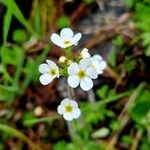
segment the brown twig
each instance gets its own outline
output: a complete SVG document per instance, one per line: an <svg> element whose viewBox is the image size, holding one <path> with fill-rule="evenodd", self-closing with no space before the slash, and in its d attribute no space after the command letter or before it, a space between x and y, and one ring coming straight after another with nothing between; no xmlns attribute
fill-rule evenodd
<svg viewBox="0 0 150 150"><path fill-rule="evenodd" d="M117 83L117 81L119 77L119 76L111 67L107 65L107 68L105 70L105 74L106 74L116 81Z"/></svg>
<svg viewBox="0 0 150 150"><path fill-rule="evenodd" d="M130 149L131 150L137 150L138 149L138 145L143 133L142 130L138 130L135 137L134 141Z"/></svg>
<svg viewBox="0 0 150 150"><path fill-rule="evenodd" d="M70 18L72 27L76 25L79 19L85 15L87 11L87 5L84 5L86 4L82 2L78 7L73 13Z"/></svg>
<svg viewBox="0 0 150 150"><path fill-rule="evenodd" d="M92 48L97 45L111 38L115 35L121 32L119 31L122 30L123 26L124 23L130 18L131 14L127 13L126 13L124 14L118 18L119 19L115 21L108 25L106 25L102 27L97 31L96 35L95 35L88 40L83 44L85 46L83 47Z"/></svg>
<svg viewBox="0 0 150 150"><path fill-rule="evenodd" d="M130 109L136 99L137 98L144 87L145 85L145 83L141 83L135 90L131 96L123 109L120 114L118 118L119 123L120 121L120 126L118 130L118 131L112 133L110 137L111 139L107 146L106 146L105 150L112 150L113 148L116 144L119 136L121 132L128 122L129 120L128 110Z"/></svg>

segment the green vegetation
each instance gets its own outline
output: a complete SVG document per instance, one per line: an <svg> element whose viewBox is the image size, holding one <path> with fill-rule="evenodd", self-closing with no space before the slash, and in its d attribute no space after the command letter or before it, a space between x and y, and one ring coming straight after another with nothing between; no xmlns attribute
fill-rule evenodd
<svg viewBox="0 0 150 150"><path fill-rule="evenodd" d="M70 122L68 126L61 116L57 116L56 103L60 102L52 99L59 99L55 96L61 97L57 87L57 81L51 86L41 88L39 81L39 73L38 68L40 64L50 57L55 60L61 53L57 48L52 49L49 37L51 33L65 27L71 26L71 17L61 10L59 10L61 14L57 14L57 7L54 0L45 0L38 2L38 0L33 1L30 12L30 16L26 19L16 0L2 0L0 4L6 10L3 17L3 24L1 36L0 55L0 130L2 134L0 134L0 150L7 150L7 143L12 144L12 149L20 150L28 146L34 150L53 148L55 150L103 150L110 146L112 150L116 145L120 148L123 145L126 149L130 149L136 141L137 143L137 149L144 150L149 150L150 144L150 81L150 4L149 0L124 0L128 12L132 14L127 23L133 26L134 30L128 30L132 32L128 40L126 35L119 33L114 36L112 40L113 47L107 55L107 65L111 68L111 72L106 70L103 77L100 75L100 80L94 88L93 92L94 96L92 100L87 96L79 103L82 114L80 119ZM42 106L44 113L38 116L34 112L36 106ZM93 0L83 0L87 8L97 3ZM14 17L21 27L11 28ZM113 72L118 78L110 78ZM61 4L61 9L64 9L64 4ZM111 142L115 135L117 139ZM59 52L51 54L52 51ZM80 11L77 17L81 15Z"/></svg>

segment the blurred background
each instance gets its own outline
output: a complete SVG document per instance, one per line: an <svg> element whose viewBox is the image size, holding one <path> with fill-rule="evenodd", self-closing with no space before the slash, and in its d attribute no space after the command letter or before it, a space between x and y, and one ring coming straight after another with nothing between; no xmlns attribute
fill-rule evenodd
<svg viewBox="0 0 150 150"><path fill-rule="evenodd" d="M76 150L150 150L150 85L149 87L150 79L150 0L0 0L0 83L0 150ZM52 83L46 86L41 85L39 81L40 74L38 70L39 65L49 59L57 63L59 57L65 53L58 47L51 43L50 39L50 35L55 32L59 33L61 29L69 26L75 33L82 32L82 38L79 42L78 46L73 49L74 55L78 54L84 47L88 48L91 54L101 54L108 65L102 76L101 74L97 80L94 80L94 86L92 91L85 92L78 88L74 90L77 101L82 112L82 116L68 125L64 119L57 114L57 107L61 101L67 96L67 88L66 79L62 77L53 81Z"/></svg>

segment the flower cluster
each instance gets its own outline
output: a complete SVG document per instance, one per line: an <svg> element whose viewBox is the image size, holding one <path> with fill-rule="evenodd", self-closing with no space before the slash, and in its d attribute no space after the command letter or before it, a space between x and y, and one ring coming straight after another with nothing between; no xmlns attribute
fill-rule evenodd
<svg viewBox="0 0 150 150"><path fill-rule="evenodd" d="M79 53L78 57L74 59L72 53L71 49L73 45L77 45L82 36L81 33L74 34L72 30L69 28L65 28L61 30L60 35L53 33L50 38L53 43L60 47L65 51L66 55L67 56L61 56L59 59L58 64L59 62L59 68L53 61L49 60L46 60L46 63L41 64L39 67L39 72L42 73L39 80L44 85L46 85L52 82L55 77L59 78L59 76L63 76L67 77L67 83L71 86L69 87L75 88L79 85L85 91L89 91L93 86L93 79L97 79L98 75L102 74L107 65L106 63L101 56L97 54L93 56L90 55L87 48L85 48ZM63 115L64 119L68 121L70 121L74 119L79 117L81 113L80 109L78 108L78 104L73 100L68 99L70 98L65 98L58 107L58 113L62 115Z"/></svg>

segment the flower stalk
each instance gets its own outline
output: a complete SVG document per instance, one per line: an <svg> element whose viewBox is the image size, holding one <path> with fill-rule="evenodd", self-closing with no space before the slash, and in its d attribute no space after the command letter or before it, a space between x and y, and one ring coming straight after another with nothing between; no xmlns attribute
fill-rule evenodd
<svg viewBox="0 0 150 150"><path fill-rule="evenodd" d="M89 91L88 95L90 103L94 106L94 99L95 101L94 93L91 89L93 88L94 82L93 84L93 79L97 79L98 75L102 74L107 65L106 63L101 56L97 54L93 56L90 55L87 48L83 48L83 49L80 53L77 58L74 59L73 56L72 47L77 45L79 40L81 39L82 35L83 34L79 33L74 34L72 30L69 28L65 28L60 31L60 35L56 34L58 33L53 33L50 38L52 42L63 49L66 55L67 56L61 56L58 61L59 65L57 66L54 62L50 60L46 60L46 63L41 64L39 67L39 72L42 74L39 79L42 84L46 85L50 83L55 79L53 78L58 78L61 76L63 76L67 78L68 88L68 98L63 99L60 104L57 108L58 113L63 116L65 120L70 121L71 121L80 117L81 112L76 101L75 102L75 97L74 92L72 88L77 88L75 87L79 86L85 91ZM70 129L71 124L69 122L68 128L71 136L74 134Z"/></svg>

